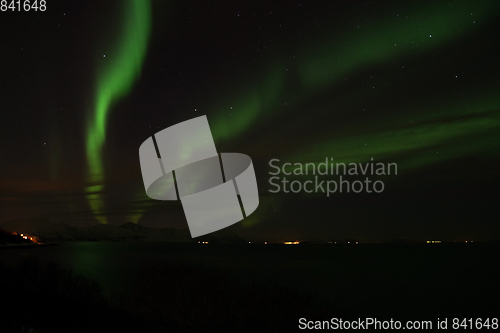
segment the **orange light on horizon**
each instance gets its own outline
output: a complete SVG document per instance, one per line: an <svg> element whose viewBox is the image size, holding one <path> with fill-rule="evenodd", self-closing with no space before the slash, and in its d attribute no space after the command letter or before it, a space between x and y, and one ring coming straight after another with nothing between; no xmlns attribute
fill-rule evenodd
<svg viewBox="0 0 500 333"><path fill-rule="evenodd" d="M287 245L294 244L300 244L298 243L300 242L296 241L291 242L293 241L290 241L283 243Z"/></svg>
<svg viewBox="0 0 500 333"><path fill-rule="evenodd" d="M32 236L24 234L25 233L18 234L14 232L12 232L12 235L18 235L24 239L26 240L30 240L32 242L36 244L43 244L37 236Z"/></svg>

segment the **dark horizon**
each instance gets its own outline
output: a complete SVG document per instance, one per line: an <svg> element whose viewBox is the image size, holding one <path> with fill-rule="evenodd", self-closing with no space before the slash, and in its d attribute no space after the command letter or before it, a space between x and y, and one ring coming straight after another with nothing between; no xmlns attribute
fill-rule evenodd
<svg viewBox="0 0 500 333"><path fill-rule="evenodd" d="M99 232L101 224L97 223L91 226L74 227L63 222L59 223L54 223L46 219L36 218L7 221L9 222L0 223L0 233L6 235L11 241L5 240L5 244L16 243L11 239L14 234L19 237L20 233L37 239L29 244L56 245L61 242L74 241L122 242L126 241L139 242L148 241L170 243L200 243L209 242L213 244L258 244L263 245L296 243L301 244L346 245L391 244L463 244L500 243L500 239L492 238L471 238L467 239L439 238L434 237L422 238L415 237L411 238L373 239L346 237L331 238L327 237L303 238L293 236L268 238L258 237L249 238L241 235L233 226L219 230L209 234L193 238L190 234L189 228L148 228L132 222L127 222L123 224L114 226L110 225L105 234ZM173 238L157 237L163 232L172 230L179 232L178 236ZM121 229L131 231L127 234L120 233ZM135 226L141 227L134 233ZM82 229L86 232L81 234Z"/></svg>

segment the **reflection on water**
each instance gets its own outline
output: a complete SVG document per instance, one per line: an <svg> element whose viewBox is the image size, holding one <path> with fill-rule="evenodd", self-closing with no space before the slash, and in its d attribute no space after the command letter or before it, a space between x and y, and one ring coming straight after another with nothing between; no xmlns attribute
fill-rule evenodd
<svg viewBox="0 0 500 333"><path fill-rule="evenodd" d="M408 314L408 309L425 304L425 312L436 313L444 308L459 310L469 314L476 306L477 294L493 300L500 295L500 288L496 281L500 276L500 267L490 263L500 261L500 252L497 244L367 245L344 246L330 245L299 245L291 247L282 245L214 244L209 245L136 242L72 242L53 247L5 249L0 250L0 261L12 264L22 257L38 257L44 260L51 260L71 269L78 274L97 279L108 294L118 293L127 288L143 263L179 260L227 269L233 274L248 279L270 280L306 291L313 291L325 299L334 299L348 308L356 309L356 314L374 315L375 310L382 308L393 316ZM488 310L476 308L476 312ZM430 296L434 302L427 302ZM385 308L379 305L383 300Z"/></svg>

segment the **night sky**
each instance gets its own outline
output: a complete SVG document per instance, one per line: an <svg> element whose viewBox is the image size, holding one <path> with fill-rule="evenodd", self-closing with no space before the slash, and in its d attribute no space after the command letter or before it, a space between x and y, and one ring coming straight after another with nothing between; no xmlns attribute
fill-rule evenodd
<svg viewBox="0 0 500 333"><path fill-rule="evenodd" d="M22 218L41 217L75 226L86 226L101 223L119 225L129 221L151 227L188 227L180 201L160 202L147 198L142 181L138 151L142 142L158 131L198 116L206 114L218 152L240 152L252 157L259 188L260 206L251 216L231 228L246 239L353 239L364 241L403 239L479 240L500 239L498 216L500 113L500 29L500 3L496 1L268 1L74 1L48 0L46 12L0 11L0 90L1 102L0 222ZM322 163L325 159L347 163L397 163L397 175L374 176L385 184L383 193L271 193L269 160L280 159L280 163ZM290 180L315 180L313 175L295 175ZM334 174L321 179L338 180Z"/></svg>

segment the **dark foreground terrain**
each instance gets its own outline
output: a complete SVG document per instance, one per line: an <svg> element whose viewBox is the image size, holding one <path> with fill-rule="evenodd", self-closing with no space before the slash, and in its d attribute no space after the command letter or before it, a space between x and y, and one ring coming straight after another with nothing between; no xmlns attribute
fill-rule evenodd
<svg viewBox="0 0 500 333"><path fill-rule="evenodd" d="M498 282L499 276L500 245L494 243L440 244L279 245L131 243L77 242L50 247L36 248L7 248L0 251L0 280L2 287L2 302L8 310L0 312L0 332L54 332L109 332L196 331L278 331L298 329L299 319L329 320L333 317L348 319L370 317L400 320L435 320L439 318L498 318L500 288Z"/></svg>

